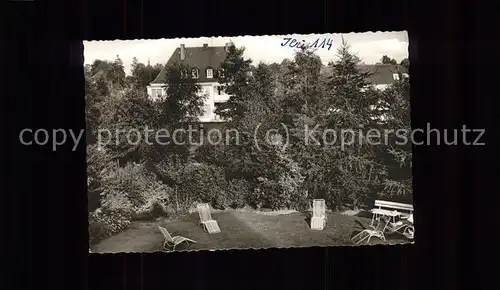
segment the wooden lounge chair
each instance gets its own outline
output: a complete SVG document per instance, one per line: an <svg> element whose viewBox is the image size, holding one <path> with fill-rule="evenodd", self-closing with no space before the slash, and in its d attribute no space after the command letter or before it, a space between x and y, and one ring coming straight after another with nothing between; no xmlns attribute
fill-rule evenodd
<svg viewBox="0 0 500 290"><path fill-rule="evenodd" d="M399 222L389 222L387 226L386 231L391 234L394 233L398 232L405 229L408 225L402 221L397 221Z"/></svg>
<svg viewBox="0 0 500 290"><path fill-rule="evenodd" d="M411 239L413 240L414 238L414 227L412 226L407 226L404 231L403 234L406 238Z"/></svg>
<svg viewBox="0 0 500 290"><path fill-rule="evenodd" d="M413 222L414 224L413 215L412 213L406 220L411 224L406 227L403 232L403 234L406 238L410 239L414 239L414 229Z"/></svg>
<svg viewBox="0 0 500 290"><path fill-rule="evenodd" d="M388 233L393 233L398 232L406 236L409 230L410 229L406 229L409 227L413 228L413 214L409 214L411 215L405 217L401 217L402 220L394 223L395 222L390 222L387 227L386 229Z"/></svg>
<svg viewBox="0 0 500 290"><path fill-rule="evenodd" d="M388 224L390 220L390 219L383 217L378 221L378 222L377 226L366 229L365 229L353 237L352 238L351 240L357 244L359 244L365 240L368 245L372 237L376 237L384 241L386 241L384 233Z"/></svg>
<svg viewBox="0 0 500 290"><path fill-rule="evenodd" d="M176 236L172 237L165 227L158 226L159 229L163 235L165 239L163 246L163 248L166 248L166 246L171 246L173 251L174 249L175 251L175 247L180 244L184 242L189 243L189 242L194 243L196 243L196 241L183 237L179 236Z"/></svg>
<svg viewBox="0 0 500 290"><path fill-rule="evenodd" d="M325 200L323 199L314 199L313 202L313 210L312 208L313 215L311 218L311 229L316 230L323 230L326 225L326 219L327 221L326 213L326 209Z"/></svg>
<svg viewBox="0 0 500 290"><path fill-rule="evenodd" d="M407 217L402 217L402 219L405 219L412 224L414 223L413 214L411 214Z"/></svg>
<svg viewBox="0 0 500 290"><path fill-rule="evenodd" d="M204 204L198 204L197 207L200 219L200 222L204 228L209 234L213 234L220 233L221 231L217 222L217 221L213 220L211 216L210 209L209 205L206 203L202 203Z"/></svg>

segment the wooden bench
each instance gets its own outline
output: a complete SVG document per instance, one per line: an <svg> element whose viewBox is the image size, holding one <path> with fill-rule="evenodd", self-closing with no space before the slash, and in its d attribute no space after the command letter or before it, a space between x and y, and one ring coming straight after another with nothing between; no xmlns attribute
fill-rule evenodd
<svg viewBox="0 0 500 290"><path fill-rule="evenodd" d="M413 214L413 205L409 204L379 200L375 200L374 204L376 208L372 209L371 211L373 215L372 220L372 226L374 220L381 216L388 216L394 219L394 222L396 216L408 217ZM403 210L405 212L399 212Z"/></svg>

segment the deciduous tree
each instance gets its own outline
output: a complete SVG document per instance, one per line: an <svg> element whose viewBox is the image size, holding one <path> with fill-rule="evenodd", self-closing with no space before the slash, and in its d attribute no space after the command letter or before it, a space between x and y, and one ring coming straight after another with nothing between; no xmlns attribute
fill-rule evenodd
<svg viewBox="0 0 500 290"><path fill-rule="evenodd" d="M397 63L397 61L395 59L391 58L386 55L383 55L382 59L381 57L381 62L384 64L389 64L396 65Z"/></svg>
<svg viewBox="0 0 500 290"><path fill-rule="evenodd" d="M408 58L404 58L400 63L400 65L404 67L408 70L409 68L409 64L410 66L409 61L409 59Z"/></svg>
<svg viewBox="0 0 500 290"><path fill-rule="evenodd" d="M385 180L385 184L384 192L388 195L395 195L405 197L411 197L412 189L412 146L409 134L411 130L410 103L410 86L408 77L397 81L382 94L379 109L385 117L381 125L387 132L391 132L389 143L383 146L383 152L392 157L392 162L388 162L389 172L389 176ZM399 132L398 137L395 132Z"/></svg>
<svg viewBox="0 0 500 290"><path fill-rule="evenodd" d="M142 90L146 90L147 86L154 80L163 68L163 64L156 64L152 67L149 63L146 65L138 61L138 60L135 56L132 61L131 70L131 74L129 78L129 82L133 85Z"/></svg>
<svg viewBox="0 0 500 290"><path fill-rule="evenodd" d="M233 42L228 48L227 56L220 66L221 73L218 76L218 81L223 87L225 92L230 96L228 101L216 109L215 113L226 119L230 117L234 118L245 115L245 98L248 94L249 73L251 70L251 60L243 58L244 48L236 48Z"/></svg>

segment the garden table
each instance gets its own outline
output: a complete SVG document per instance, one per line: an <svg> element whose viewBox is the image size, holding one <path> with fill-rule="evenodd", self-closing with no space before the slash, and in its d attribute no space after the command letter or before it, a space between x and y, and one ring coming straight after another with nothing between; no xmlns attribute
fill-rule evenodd
<svg viewBox="0 0 500 290"><path fill-rule="evenodd" d="M394 211L377 208L375 208L371 210L372 216L371 224L370 224L373 228L373 224L375 220L379 220L382 216L388 217L392 222L396 222L396 217L398 217L402 214L401 213L395 210Z"/></svg>

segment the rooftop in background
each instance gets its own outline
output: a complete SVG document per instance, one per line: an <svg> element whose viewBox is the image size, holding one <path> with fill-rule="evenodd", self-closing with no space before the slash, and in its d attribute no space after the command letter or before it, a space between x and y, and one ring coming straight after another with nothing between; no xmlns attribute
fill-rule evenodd
<svg viewBox="0 0 500 290"><path fill-rule="evenodd" d="M401 65L383 64L375 64L373 65L360 65L359 67L360 71L367 72L372 72L373 74L370 81L374 84L390 84L394 82L393 73L408 73L408 71L405 67ZM332 72L332 68L328 66L324 66L322 69L322 73L327 74Z"/></svg>
<svg viewBox="0 0 500 290"><path fill-rule="evenodd" d="M201 47L185 47L182 43L179 48L178 46L170 57L166 65L151 84L164 84L166 80L166 68L171 65L177 62L181 62L185 63L191 67L199 69L198 83L210 82L214 82L214 78L207 78L205 71L208 67L217 70L226 57L228 44L225 46L213 46L211 47L206 44ZM375 84L390 84L394 82L393 74L396 73L400 74L409 72L403 65L381 64L374 64L372 65L360 65L359 67L361 71L368 71L373 73L370 81ZM328 66L322 66L322 74L327 74L331 72L332 68ZM279 70L279 66L270 66L274 71Z"/></svg>
<svg viewBox="0 0 500 290"><path fill-rule="evenodd" d="M226 50L227 46L217 46L209 47L207 44L201 47L185 47L182 45L176 49L170 57L166 65L151 84L163 84L166 80L166 67L167 67L177 62L183 62L192 67L200 70L198 82L202 83L205 82L213 82L214 78L208 79L207 78L204 72L207 68L211 68L217 70L226 57ZM184 57L184 61L180 59Z"/></svg>

